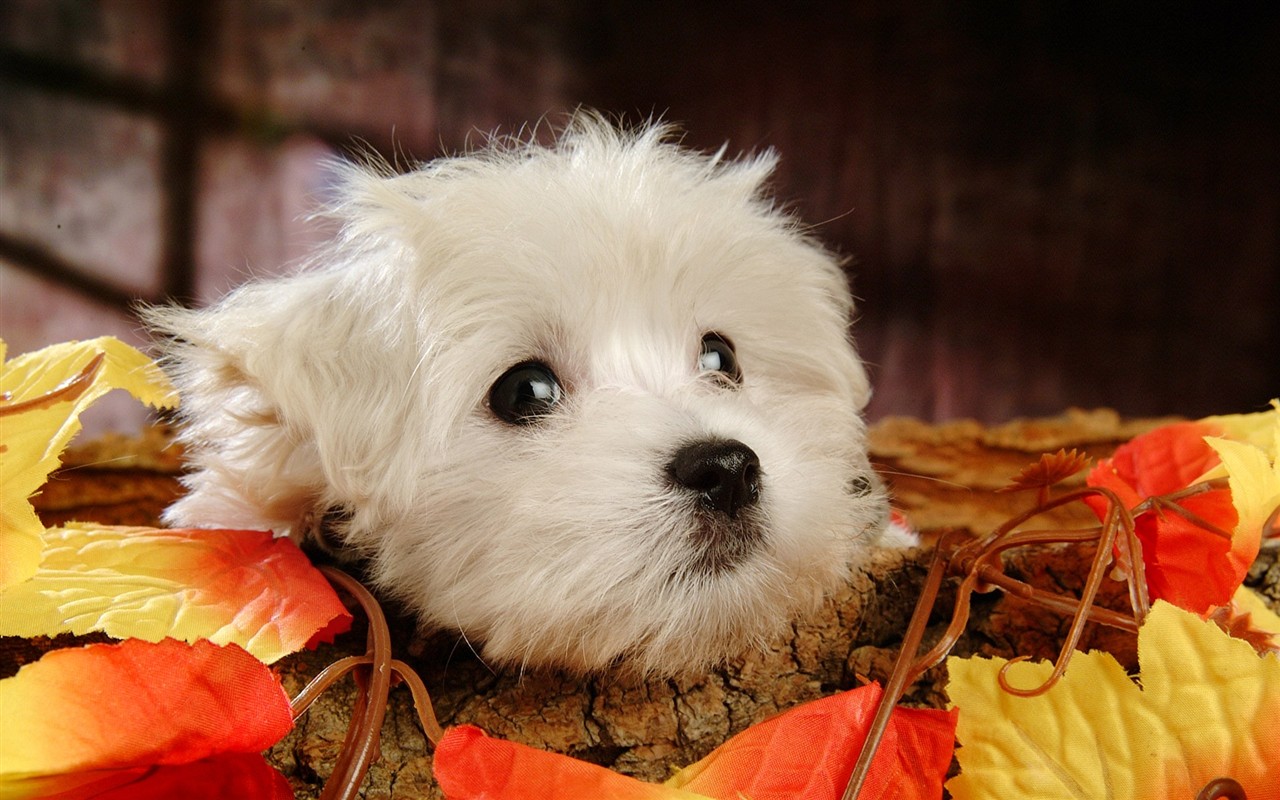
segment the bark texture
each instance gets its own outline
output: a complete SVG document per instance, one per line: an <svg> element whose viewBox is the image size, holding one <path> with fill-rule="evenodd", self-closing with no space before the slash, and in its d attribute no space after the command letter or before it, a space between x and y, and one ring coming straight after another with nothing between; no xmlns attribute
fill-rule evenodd
<svg viewBox="0 0 1280 800"><path fill-rule="evenodd" d="M474 723L494 735L582 758L648 780L663 780L673 768L693 762L742 729L790 707L889 673L928 564L928 545L919 549L872 553L850 574L846 585L815 614L795 622L790 632L763 650L744 653L708 674L661 681L614 674L584 679L555 672L491 671L464 643L445 633L424 637L390 608L396 655L417 669L430 689L442 724ZM893 418L875 426L871 435L873 458L894 488L898 502L929 540L948 529L984 533L1034 501L1028 495L992 493L1040 453L1073 446L1101 456L1156 421L1123 421L1109 412L1072 412L1055 419L1021 421L990 429L968 422L933 425ZM110 522L147 523L175 494L177 461L158 432L143 440L110 442L72 453L68 466L38 499L42 516L50 523L78 517ZM1069 621L1062 617L996 593L976 597L970 624L955 654L1055 656ZM348 678L332 688L269 757L288 776L300 799L317 797L341 747L356 690ZM394 689L382 735L381 755L365 783L364 798L440 798L432 779L430 747L418 725L407 690ZM1072 594L1080 589L1092 549L1066 547L1015 552L1008 558L1007 573L1041 587ZM287 658L278 667L291 697L326 664L365 649L360 623L335 644ZM0 640L0 672L6 675L51 647L75 642L69 636L50 640ZM1110 650L1124 662L1134 661L1134 639L1125 634L1090 625L1081 647ZM1248 579L1274 602L1280 599L1280 569L1273 552L1264 552ZM908 693L908 702L936 706L945 704L943 669L936 668ZM943 593L933 616L933 637L950 617L954 596ZM1054 521L1081 526L1095 523L1090 512L1081 508L1063 510ZM1123 603L1119 584L1112 584L1103 602Z"/></svg>

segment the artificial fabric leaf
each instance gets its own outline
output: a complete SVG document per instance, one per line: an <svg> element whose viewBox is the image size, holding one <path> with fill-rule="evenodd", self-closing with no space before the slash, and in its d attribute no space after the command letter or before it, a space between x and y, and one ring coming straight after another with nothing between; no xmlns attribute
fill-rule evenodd
<svg viewBox="0 0 1280 800"><path fill-rule="evenodd" d="M463 725L448 728L437 746L433 759L433 773L448 800L583 800L598 798L613 800L708 800L704 796L644 782L580 760L488 736L477 726Z"/></svg>
<svg viewBox="0 0 1280 800"><path fill-rule="evenodd" d="M178 395L158 367L138 351L109 336L88 341L59 344L5 361L5 345L0 339L0 589L13 585L33 575L41 557L40 523L29 500L57 466L61 452L80 427L79 414L100 396L115 388L123 388L143 402L158 408L172 407Z"/></svg>
<svg viewBox="0 0 1280 800"><path fill-rule="evenodd" d="M101 631L117 638L137 638L153 642L169 637L191 642L203 639L219 644L236 643L267 664L316 641L327 641L350 626L351 617L329 584L292 541L258 531L158 529L104 526L78 523L44 531L44 558L33 578L0 593L0 635L32 636Z"/></svg>
<svg viewBox="0 0 1280 800"><path fill-rule="evenodd" d="M186 764L101 770L20 779L6 782L0 789L0 798L7 800L45 799L68 800L226 800L293 800L294 794L286 778L258 753L224 753Z"/></svg>
<svg viewBox="0 0 1280 800"><path fill-rule="evenodd" d="M280 740L292 727L290 704L279 682L266 665L235 645L219 646L205 641L190 645L169 639L156 643L129 640L121 643L54 650L0 683L0 708L5 716L0 731L0 796L22 790L35 777L100 770L186 764L222 753L258 753Z"/></svg>
<svg viewBox="0 0 1280 800"><path fill-rule="evenodd" d="M1233 504L1237 511L1238 521L1233 537L1232 550L1241 561L1251 565L1259 550L1264 527L1280 505L1280 457L1251 444L1211 436L1206 443L1218 453L1227 476ZM1273 440L1280 443L1280 415L1276 415Z"/></svg>
<svg viewBox="0 0 1280 800"><path fill-rule="evenodd" d="M1242 585L1233 597L1231 603L1214 611L1208 618L1233 637L1246 641L1260 653L1272 652L1280 654L1280 616L1271 610L1259 594Z"/></svg>
<svg viewBox="0 0 1280 800"><path fill-rule="evenodd" d="M878 686L871 685L806 704L747 729L695 764L681 770L662 786L645 783L571 758L488 737L475 727L450 728L437 748L433 771L449 800L575 800L606 797L612 800L740 800L840 800L882 693ZM860 798L936 799L941 796L942 780L951 759L956 719L954 713L896 708Z"/></svg>
<svg viewBox="0 0 1280 800"><path fill-rule="evenodd" d="M1229 776L1241 784L1250 800L1280 799L1280 738L1274 731L1280 715L1280 657L1259 655L1245 642L1231 638L1212 624L1167 603L1158 601L1139 632L1140 685L1134 682L1110 655L1097 652L1075 655L1063 678L1041 696L1021 697L1003 691L997 681L1004 659L949 658L948 696L960 711L958 731L961 774L946 785L955 800L1031 797L1046 800L1104 797L1119 800L1161 800L1194 797L1210 780ZM1016 664L1007 677L1017 687L1041 683L1053 670L1048 663Z"/></svg>
<svg viewBox="0 0 1280 800"><path fill-rule="evenodd" d="M676 773L666 784L725 800L747 797L757 800L840 800L864 742L883 690L876 684L869 685L809 703L746 729L698 762ZM935 800L941 797L943 778L952 758L956 715L933 710L899 708L894 711L859 798L894 798L898 800Z"/></svg>
<svg viewBox="0 0 1280 800"><path fill-rule="evenodd" d="M1184 609L1203 614L1228 602L1241 582L1257 551L1246 541L1234 542L1230 534L1237 526L1237 514L1228 489L1214 489L1179 500L1179 506L1218 530L1211 530L1168 508L1151 509L1135 518L1136 533L1140 541L1151 598L1167 600ZM1155 429L1134 439L1117 449L1113 457L1099 462L1086 478L1087 484L1111 489L1130 510L1149 498L1181 490L1193 484L1220 462L1217 454L1204 440L1222 430L1204 423L1179 423ZM1101 518L1105 512L1105 502L1097 496L1085 500Z"/></svg>
<svg viewBox="0 0 1280 800"><path fill-rule="evenodd" d="M1250 614L1254 617L1252 626L1258 630L1268 632L1280 639L1280 616L1273 612L1258 593L1246 587L1242 586L1233 597L1232 605L1238 614Z"/></svg>
<svg viewBox="0 0 1280 800"><path fill-rule="evenodd" d="M1220 429L1222 436L1229 439L1250 444L1263 450L1273 460L1280 454L1280 438L1277 438L1277 431L1280 427L1280 399L1273 399L1270 404L1272 408L1268 411L1245 414L1214 416L1203 419L1203 423Z"/></svg>

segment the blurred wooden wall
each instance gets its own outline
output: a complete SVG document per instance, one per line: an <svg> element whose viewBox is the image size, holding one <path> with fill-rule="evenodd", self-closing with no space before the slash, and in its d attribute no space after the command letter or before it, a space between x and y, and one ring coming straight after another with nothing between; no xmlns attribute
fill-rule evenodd
<svg viewBox="0 0 1280 800"><path fill-rule="evenodd" d="M710 148L726 138L741 148L771 146L783 154L779 187L825 239L849 255L863 316L855 330L878 386L872 413L909 413L928 418L974 416L991 420L1053 412L1068 404L1114 406L1129 414L1198 413L1256 407L1280 390L1280 4L1053 2L864 2L711 4L619 2L610 5L590 73L598 76L593 100L606 107L655 110L688 123L691 142Z"/></svg>
<svg viewBox="0 0 1280 800"><path fill-rule="evenodd" d="M778 194L848 259L862 313L854 332L878 387L871 415L912 414L929 420L971 416L990 421L1055 412L1069 405L1112 406L1127 414L1201 414L1257 408L1280 391L1280 4L1049 2L674 2L670 0L448 0L380 3L229 0L198 4L120 0L14 0L0 8L0 335L29 344L91 327L132 330L122 311L131 298L175 295L206 301L249 273L271 273L299 256L314 239L297 221L324 186L317 163L362 141L386 153L420 159L463 146L476 130L510 129L585 104L637 120L654 114L684 124L693 147L779 151Z"/></svg>

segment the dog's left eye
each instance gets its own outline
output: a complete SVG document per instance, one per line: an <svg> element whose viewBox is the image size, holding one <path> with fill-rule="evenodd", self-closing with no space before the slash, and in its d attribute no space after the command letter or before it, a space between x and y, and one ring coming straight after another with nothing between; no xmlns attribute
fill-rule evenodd
<svg viewBox="0 0 1280 800"><path fill-rule="evenodd" d="M736 384L742 381L742 375L733 346L728 339L715 332L709 332L703 335L701 343L701 352L699 358L699 369L704 372L718 373Z"/></svg>
<svg viewBox="0 0 1280 800"><path fill-rule="evenodd" d="M525 362L512 367L495 382L490 390L489 403L496 416L510 424L525 425L533 423L550 412L560 402L563 392L561 385L552 370L546 365L535 362Z"/></svg>

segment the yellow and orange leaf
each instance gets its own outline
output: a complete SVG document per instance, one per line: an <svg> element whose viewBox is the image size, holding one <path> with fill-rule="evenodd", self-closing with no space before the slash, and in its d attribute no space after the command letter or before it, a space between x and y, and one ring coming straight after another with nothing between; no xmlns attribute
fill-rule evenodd
<svg viewBox="0 0 1280 800"><path fill-rule="evenodd" d="M142 402L157 408L169 408L178 402L175 390L157 366L138 351L109 336L88 341L59 344L5 361L5 345L0 339L0 590L31 577L39 563L42 549L40 523L29 501L58 464L60 454L80 427L79 414L100 396L115 388L125 389Z"/></svg>
<svg viewBox="0 0 1280 800"><path fill-rule="evenodd" d="M1276 414L1270 433L1273 444L1272 452L1249 443L1214 437L1207 438L1206 442L1218 455L1227 477L1233 504L1237 511L1238 521L1234 531L1231 551L1235 559L1249 568L1259 551L1264 527L1280 505L1280 457L1274 453L1280 449L1280 414Z"/></svg>
<svg viewBox="0 0 1280 800"><path fill-rule="evenodd" d="M44 531L44 558L33 578L0 593L0 635L32 636L101 631L117 638L137 638L154 642L170 637L190 642L205 639L217 644L235 643L267 663L318 641L327 641L350 626L351 617L329 584L293 542L260 531L184 530L117 527L79 523Z"/></svg>
<svg viewBox="0 0 1280 800"><path fill-rule="evenodd" d="M0 704L5 720L0 729L0 796L17 796L38 777L105 770L188 764L223 753L258 753L276 743L292 726L289 701L279 682L266 665L235 645L220 646L205 642L189 645L169 639L155 644L132 639L121 643L54 650L0 683Z"/></svg>
<svg viewBox="0 0 1280 800"><path fill-rule="evenodd" d="M1178 797L1193 798L1208 781L1225 776L1240 782L1250 800L1280 799L1280 738L1274 732L1280 714L1280 656L1259 656L1247 643L1228 636L1214 625L1164 602L1157 603L1139 633L1140 685L1132 680L1110 655L1097 652L1075 655L1063 679L1042 695L1022 698L1003 691L997 681L1004 659L950 658L948 694L960 713L958 732L961 774L946 785L956 800L1034 797L1043 800L1107 797L1117 800L1161 800ZM1048 663L1015 665L1008 678L1015 686L1041 683L1053 669Z"/></svg>
<svg viewBox="0 0 1280 800"><path fill-rule="evenodd" d="M571 800L606 797L616 800L740 800L838 800L842 795L882 693L878 686L872 685L815 701L748 728L698 762L678 772L662 786L645 783L581 761L485 736L477 727L450 728L437 750L433 768L449 800ZM935 800L941 796L942 781L951 758L956 720L954 713L896 708L860 798L900 798L904 800Z"/></svg>

